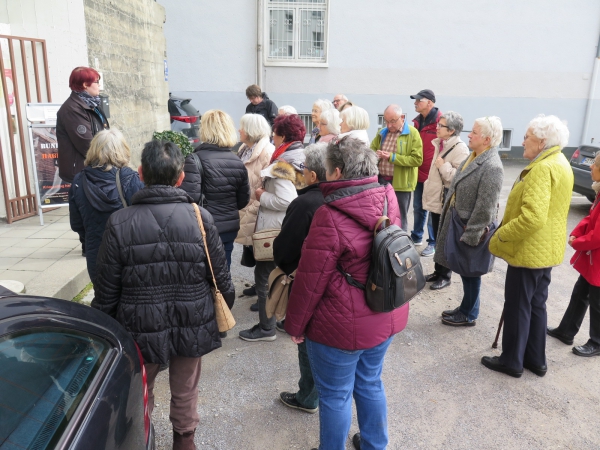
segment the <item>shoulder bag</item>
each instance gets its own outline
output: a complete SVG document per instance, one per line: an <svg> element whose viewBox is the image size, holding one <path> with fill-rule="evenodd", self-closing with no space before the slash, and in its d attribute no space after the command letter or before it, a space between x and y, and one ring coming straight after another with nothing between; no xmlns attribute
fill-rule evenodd
<svg viewBox="0 0 600 450"><path fill-rule="evenodd" d="M118 169L116 175L116 184L119 195L124 208L127 208L128 206L127 202L124 196L121 182L120 177L120 175L121 169Z"/></svg>
<svg viewBox="0 0 600 450"><path fill-rule="evenodd" d="M206 234L198 205L194 203L192 203L201 232L208 262L213 280L214 287L211 287L211 292L213 297L214 303L215 316L218 326L219 332L225 332L233 328L236 323L234 318L225 300L219 290L217 284L212 265L206 238Z"/></svg>
<svg viewBox="0 0 600 450"><path fill-rule="evenodd" d="M446 200L449 190L450 189L443 186L443 177L442 180L442 185L441 198L442 204L444 204ZM453 146L445 153L444 153L443 157L447 157L458 144L458 142ZM440 174L440 179L441 177L441 172ZM435 164L435 160L433 163ZM439 169L438 167L438 171L439 173Z"/></svg>
<svg viewBox="0 0 600 450"><path fill-rule="evenodd" d="M277 267L269 274L268 285L268 297L266 301L266 315L268 319L275 315L277 321L284 319L286 314L289 296L294 279L296 274L296 270L287 276L281 268Z"/></svg>

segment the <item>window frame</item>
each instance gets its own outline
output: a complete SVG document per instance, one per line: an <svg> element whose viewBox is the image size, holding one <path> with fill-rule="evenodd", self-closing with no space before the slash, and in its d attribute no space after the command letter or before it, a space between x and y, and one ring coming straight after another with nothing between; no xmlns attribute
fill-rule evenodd
<svg viewBox="0 0 600 450"><path fill-rule="evenodd" d="M323 10L325 14L324 35L324 50L325 54L324 61L304 61L298 57L300 44L299 12L315 6L315 3L300 0L294 1L274 0L276 1L264 0L263 47L263 65L271 67L316 67L325 68L329 67L329 34L330 0L324 0L324 6ZM295 24L293 42L295 55L294 59L284 60L278 60L270 59L269 55L270 43L270 11L275 10L285 10L293 8L295 16L294 20ZM313 10L322 10L316 8Z"/></svg>

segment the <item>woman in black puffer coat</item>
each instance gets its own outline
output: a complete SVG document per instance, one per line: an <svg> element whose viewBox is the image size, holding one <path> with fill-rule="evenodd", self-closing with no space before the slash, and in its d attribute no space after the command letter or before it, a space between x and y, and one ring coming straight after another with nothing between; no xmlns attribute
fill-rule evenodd
<svg viewBox="0 0 600 450"><path fill-rule="evenodd" d="M83 246L90 278L94 283L97 254L102 240L106 222L112 213L131 204L131 197L144 186L140 180L138 173L127 166L130 158L130 149L120 131L114 129L101 131L92 139L84 164L84 170L77 174L72 182L69 194L69 208L71 229L79 234ZM121 186L126 205L121 201L116 182L117 171L119 173Z"/></svg>
<svg viewBox="0 0 600 450"><path fill-rule="evenodd" d="M145 145L142 155L141 177L147 186L132 197L132 207L114 213L108 220L98 256L95 295L92 306L115 318L132 336L141 350L147 372L150 409L154 403L153 387L160 365L169 363L169 379L172 397L170 417L174 431L174 448L193 448L194 431L199 422L197 407L197 386L200 375L201 356L221 347L211 291L212 279L205 247L191 199L183 190L177 188L183 180L183 156L178 147L171 143L153 141ZM233 306L235 293L217 229L210 213L200 207L210 257L217 285L229 306Z"/></svg>
<svg viewBox="0 0 600 450"><path fill-rule="evenodd" d="M184 168L185 178L181 186L196 202L208 210L213 217L226 253L227 261L230 266L234 241L240 228L240 220L239 211L248 205L250 198L250 190L247 169L238 156L231 152L231 147L237 143L237 136L233 121L229 115L220 110L209 110L202 117L202 124L200 136L203 143L196 147L193 155L187 155ZM199 160L202 167L200 170L196 156Z"/></svg>

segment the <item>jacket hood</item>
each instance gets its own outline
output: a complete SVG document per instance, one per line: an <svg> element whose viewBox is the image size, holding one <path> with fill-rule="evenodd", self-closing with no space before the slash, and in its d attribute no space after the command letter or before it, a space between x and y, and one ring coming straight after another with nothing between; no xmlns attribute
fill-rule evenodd
<svg viewBox="0 0 600 450"><path fill-rule="evenodd" d="M284 153L280 155L278 159L286 162L292 165L296 171L303 173L305 158L304 147L302 143L298 141L292 143L288 149Z"/></svg>
<svg viewBox="0 0 600 450"><path fill-rule="evenodd" d="M263 100L270 100L266 92L262 92L262 96Z"/></svg>
<svg viewBox="0 0 600 450"><path fill-rule="evenodd" d="M389 191L393 190L390 184L384 186L379 184L377 176L356 179L321 182L319 186L325 198L325 203L329 206L356 220L358 223L369 230L374 230L376 224L378 220L383 214L385 196L390 197Z"/></svg>
<svg viewBox="0 0 600 450"><path fill-rule="evenodd" d="M155 185L151 186L148 186L138 191L132 198L132 204L151 204L174 203L194 203L193 199L183 190L172 186L160 185Z"/></svg>
<svg viewBox="0 0 600 450"><path fill-rule="evenodd" d="M118 210L123 206L116 185L116 175L117 169L113 167L110 171L104 171L103 168L94 168L87 166L81 173L81 177L85 177L87 184L83 185L83 180L79 179L79 183L83 186L86 197L94 209L103 212L109 212ZM122 185L128 184L130 178L132 173L128 171L122 170L121 175L121 181Z"/></svg>
<svg viewBox="0 0 600 450"><path fill-rule="evenodd" d="M194 148L194 152L198 152L203 150L216 151L230 151L232 150L228 147L220 147L215 144L207 143L201 143L196 147Z"/></svg>

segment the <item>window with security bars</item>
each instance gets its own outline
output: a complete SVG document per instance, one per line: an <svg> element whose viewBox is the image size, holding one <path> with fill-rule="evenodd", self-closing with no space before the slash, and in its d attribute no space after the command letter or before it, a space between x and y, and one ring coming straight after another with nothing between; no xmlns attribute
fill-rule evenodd
<svg viewBox="0 0 600 450"><path fill-rule="evenodd" d="M314 127L314 123L312 121L312 117L310 113L306 114L299 114L299 116L302 120L306 128L305 143L309 141L311 136L311 133Z"/></svg>
<svg viewBox="0 0 600 450"><path fill-rule="evenodd" d="M269 0L266 4L267 10L266 14L268 39L267 54L267 63L312 64L323 64L327 62L327 6L328 0Z"/></svg>

